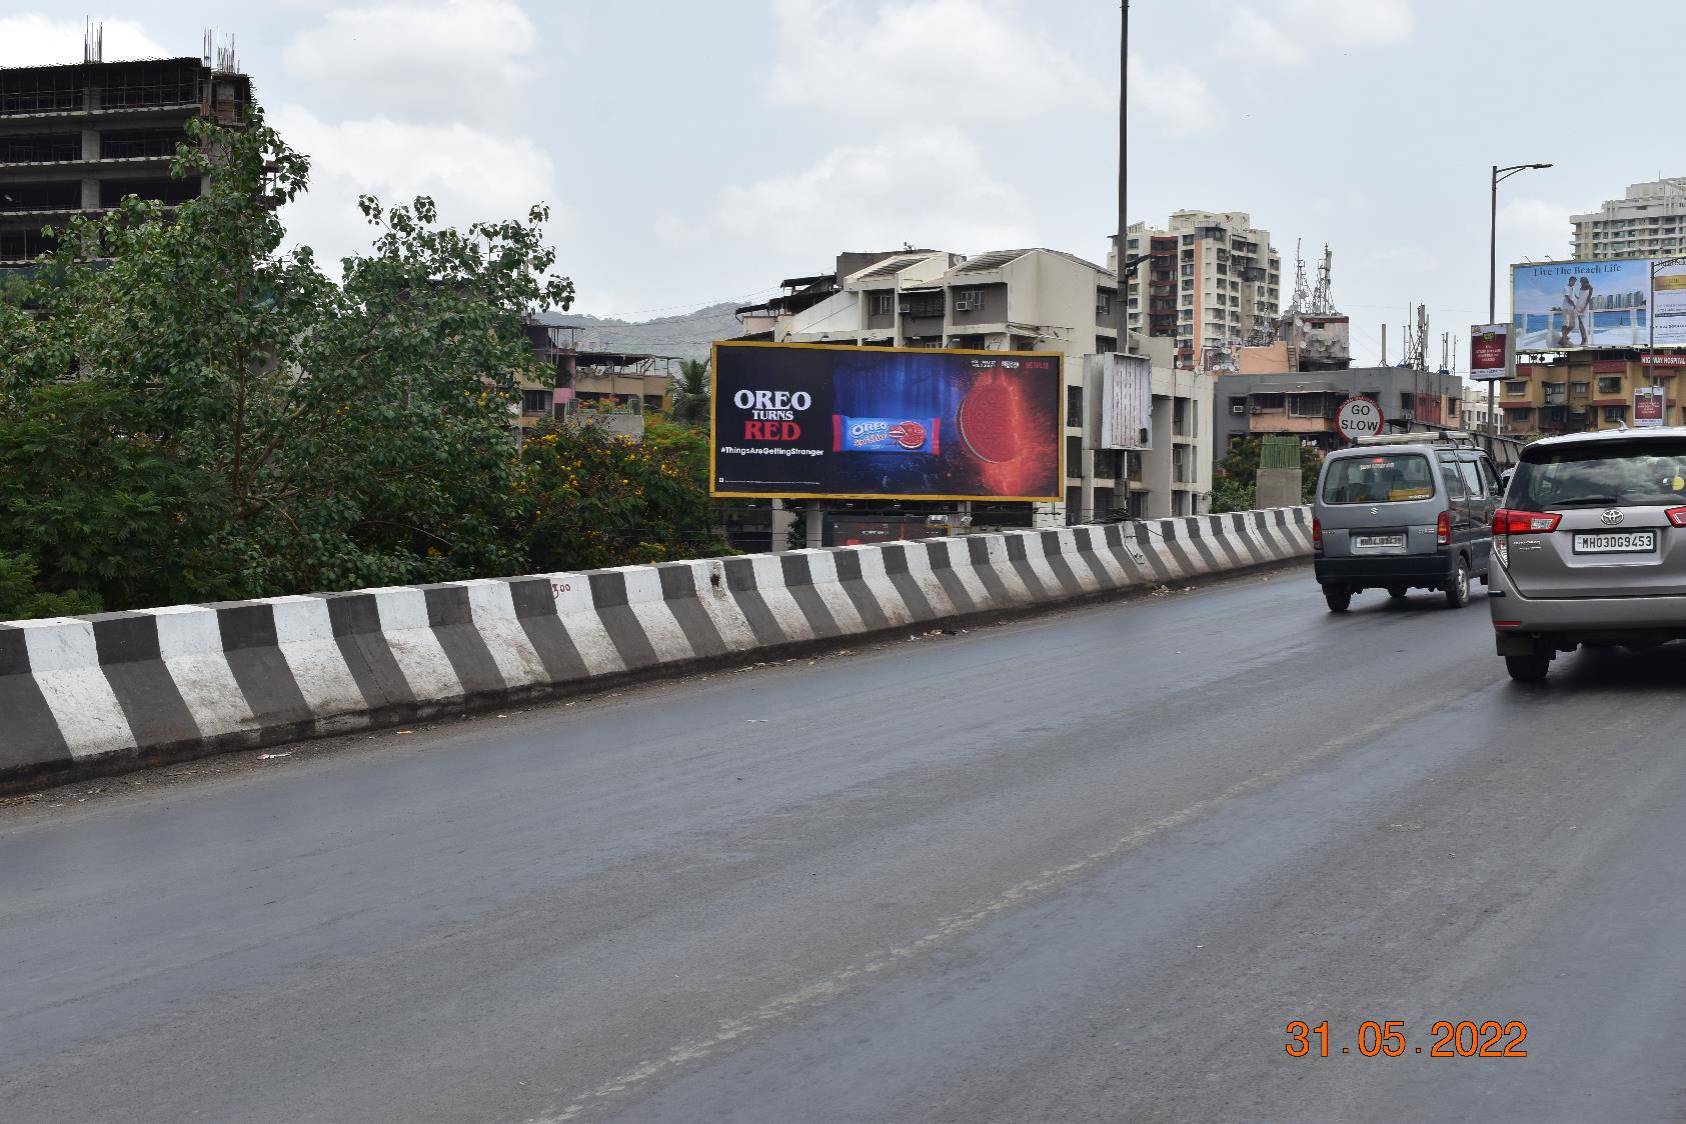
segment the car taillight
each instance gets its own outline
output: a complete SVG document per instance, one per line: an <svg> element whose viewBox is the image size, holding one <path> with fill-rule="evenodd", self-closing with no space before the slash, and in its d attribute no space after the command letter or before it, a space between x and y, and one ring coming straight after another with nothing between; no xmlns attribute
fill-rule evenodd
<svg viewBox="0 0 1686 1124"><path fill-rule="evenodd" d="M1314 517L1311 534L1312 543L1315 548L1320 548L1323 544L1323 534L1320 519Z"/></svg>
<svg viewBox="0 0 1686 1124"><path fill-rule="evenodd" d="M1558 513L1542 513L1509 509L1500 509L1493 514L1492 533L1498 535L1548 533L1556 530L1563 517ZM1676 509L1686 513L1686 508ZM1686 526L1685 522L1677 525Z"/></svg>
<svg viewBox="0 0 1686 1124"><path fill-rule="evenodd" d="M1674 527L1686 527L1686 507L1677 507L1666 510L1664 513Z"/></svg>
<svg viewBox="0 0 1686 1124"><path fill-rule="evenodd" d="M1449 510L1443 510L1437 517L1436 528L1437 544L1442 545L1449 545L1451 541L1451 514Z"/></svg>

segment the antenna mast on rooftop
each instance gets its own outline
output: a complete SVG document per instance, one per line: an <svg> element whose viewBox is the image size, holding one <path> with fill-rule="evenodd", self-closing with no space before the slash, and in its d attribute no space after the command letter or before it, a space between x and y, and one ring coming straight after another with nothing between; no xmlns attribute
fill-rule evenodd
<svg viewBox="0 0 1686 1124"><path fill-rule="evenodd" d="M1287 313L1291 315L1308 311L1311 305L1311 295L1308 287L1304 260L1301 251L1301 240L1296 238L1295 262L1296 266L1294 290Z"/></svg>
<svg viewBox="0 0 1686 1124"><path fill-rule="evenodd" d="M1332 252L1326 242L1318 268L1318 276L1315 288L1311 296L1310 309L1311 314L1321 316L1334 316L1339 314L1332 300ZM1296 280L1296 300L1299 292L1299 286L1303 284L1303 264L1296 267L1299 275Z"/></svg>

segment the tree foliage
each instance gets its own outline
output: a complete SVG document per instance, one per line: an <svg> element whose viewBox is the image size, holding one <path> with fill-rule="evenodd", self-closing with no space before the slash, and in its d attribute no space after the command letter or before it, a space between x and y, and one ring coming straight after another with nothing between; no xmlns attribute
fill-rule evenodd
<svg viewBox="0 0 1686 1124"><path fill-rule="evenodd" d="M204 195L172 210L130 196L109 216L73 219L23 292L0 303L0 547L33 560L47 589L93 591L107 607L449 579L516 571L525 563L519 488L525 470L507 434L517 375L537 368L520 327L524 312L571 303L572 283L551 273L555 254L541 242L542 206L521 220L443 227L431 199L390 207L368 197L360 201L375 237L368 253L343 259L339 284L329 279L306 247L283 252L285 232L276 210L307 188L309 167L259 116L237 130L195 121L172 166L175 175L208 177Z"/></svg>
<svg viewBox="0 0 1686 1124"><path fill-rule="evenodd" d="M709 367L707 362L696 360L682 360L679 374L674 380L670 416L674 422L684 425L707 428L710 420L711 398Z"/></svg>
<svg viewBox="0 0 1686 1124"><path fill-rule="evenodd" d="M697 431L657 422L650 425L643 444L588 426L577 430L545 423L523 446L525 513L532 564L541 571L627 565L725 553L714 526L707 486L707 439ZM703 468L698 473L698 447Z"/></svg>
<svg viewBox="0 0 1686 1124"><path fill-rule="evenodd" d="M1257 506L1257 476L1263 442L1257 435L1233 439L1225 456L1220 462L1214 474L1210 511L1216 513L1251 510ZM1300 454L1302 503L1310 503L1323 457L1321 450L1302 444Z"/></svg>

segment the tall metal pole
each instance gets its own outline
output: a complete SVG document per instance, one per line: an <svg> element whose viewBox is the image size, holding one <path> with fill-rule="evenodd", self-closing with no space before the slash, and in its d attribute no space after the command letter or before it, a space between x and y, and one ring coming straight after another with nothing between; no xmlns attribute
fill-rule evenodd
<svg viewBox="0 0 1686 1124"><path fill-rule="evenodd" d="M1492 167L1491 178L1489 298L1489 314L1487 322L1491 326L1496 320L1496 206L1498 175L1498 165ZM1495 438L1498 434L1498 420L1496 414L1496 380L1489 379L1487 416L1489 436Z"/></svg>
<svg viewBox="0 0 1686 1124"><path fill-rule="evenodd" d="M1121 354L1129 353L1127 297L1127 288L1130 272L1128 265L1129 256L1126 234L1128 223L1126 196L1127 144L1127 91L1129 2L1124 0L1121 4L1120 76L1118 118L1119 140L1117 196L1117 234L1115 252L1117 279L1116 351ZM1144 315L1146 310L1144 289L1143 298Z"/></svg>

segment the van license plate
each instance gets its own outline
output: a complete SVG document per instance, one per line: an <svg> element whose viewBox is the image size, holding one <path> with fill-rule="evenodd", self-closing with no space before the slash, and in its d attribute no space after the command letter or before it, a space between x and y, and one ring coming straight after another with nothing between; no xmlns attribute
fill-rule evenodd
<svg viewBox="0 0 1686 1124"><path fill-rule="evenodd" d="M1656 547L1655 532L1650 530L1611 533L1579 533L1574 536L1573 548L1576 553L1652 553Z"/></svg>
<svg viewBox="0 0 1686 1124"><path fill-rule="evenodd" d="M1389 534L1387 535L1354 535L1351 542L1353 551L1378 551L1403 550L1405 546L1405 534Z"/></svg>

